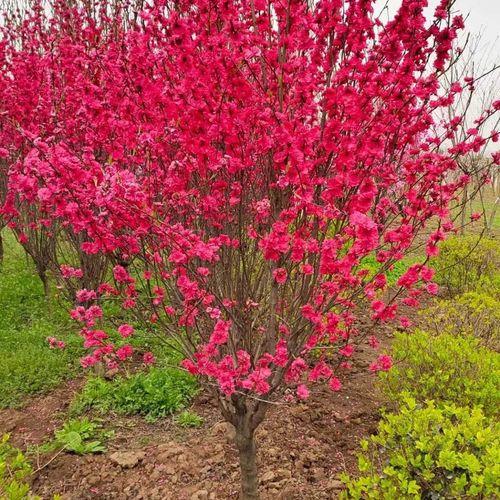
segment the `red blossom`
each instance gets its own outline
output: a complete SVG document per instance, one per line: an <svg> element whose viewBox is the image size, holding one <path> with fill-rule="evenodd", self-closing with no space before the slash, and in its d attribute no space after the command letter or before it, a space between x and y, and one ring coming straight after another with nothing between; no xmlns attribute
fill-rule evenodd
<svg viewBox="0 0 500 500"><path fill-rule="evenodd" d="M156 359L154 355L150 352L147 352L143 354L143 360L144 364L148 365L152 365L153 364L156 362Z"/></svg>
<svg viewBox="0 0 500 500"><path fill-rule="evenodd" d="M308 389L306 385L302 384L300 384L297 388L297 395L298 399L303 400L308 399L308 398L310 394Z"/></svg>
<svg viewBox="0 0 500 500"><path fill-rule="evenodd" d="M278 284L283 284L286 282L287 278L287 273L286 269L282 268L278 268L274 270L273 271L273 276L275 280Z"/></svg>
<svg viewBox="0 0 500 500"><path fill-rule="evenodd" d="M118 333L124 338L131 336L134 332L134 328L130 325L128 324L123 324L118 327Z"/></svg>
<svg viewBox="0 0 500 500"><path fill-rule="evenodd" d="M116 350L116 356L122 361L123 361L132 356L134 351L133 350L132 346L128 345L124 345Z"/></svg>

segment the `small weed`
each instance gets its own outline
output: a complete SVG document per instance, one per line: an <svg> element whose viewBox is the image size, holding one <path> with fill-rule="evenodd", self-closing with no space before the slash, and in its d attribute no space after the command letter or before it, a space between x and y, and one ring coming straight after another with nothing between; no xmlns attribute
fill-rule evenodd
<svg viewBox="0 0 500 500"><path fill-rule="evenodd" d="M175 422L180 426L186 428L193 428L200 427L203 423L203 418L197 414L193 412L187 410L182 412L175 418Z"/></svg>
<svg viewBox="0 0 500 500"><path fill-rule="evenodd" d="M55 431L55 438L49 443L43 446L41 451L51 451L60 449L81 455L105 452L107 450L102 442L113 436L113 431L106 431L102 429L102 425L96 421L92 421L86 418L80 419L72 419L65 423L61 429Z"/></svg>

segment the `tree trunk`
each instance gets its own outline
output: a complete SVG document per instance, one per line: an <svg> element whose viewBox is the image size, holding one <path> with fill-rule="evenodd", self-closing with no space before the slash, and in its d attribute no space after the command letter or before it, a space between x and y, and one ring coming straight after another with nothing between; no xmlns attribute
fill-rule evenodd
<svg viewBox="0 0 500 500"><path fill-rule="evenodd" d="M236 429L236 445L239 453L239 457L241 476L241 500L255 500L259 498L258 487L258 474L256 462L256 448L254 436L254 431L249 430L248 425L242 425L242 428Z"/></svg>
<svg viewBox="0 0 500 500"><path fill-rule="evenodd" d="M43 285L44 295L46 299L48 299L50 295L50 286L46 270L42 269L41 268L38 272L39 277Z"/></svg>
<svg viewBox="0 0 500 500"><path fill-rule="evenodd" d="M0 229L0 265L2 265L4 258L4 248L3 237Z"/></svg>
<svg viewBox="0 0 500 500"><path fill-rule="evenodd" d="M461 207L460 220L460 235L463 236L464 234L465 229L466 213L467 205L468 193L467 186L465 186L464 189L462 197Z"/></svg>
<svg viewBox="0 0 500 500"><path fill-rule="evenodd" d="M486 228L488 237L491 237L494 222L497 210L497 209L500 199L499 197L497 197L494 204L492 211L489 217L485 217L487 223Z"/></svg>

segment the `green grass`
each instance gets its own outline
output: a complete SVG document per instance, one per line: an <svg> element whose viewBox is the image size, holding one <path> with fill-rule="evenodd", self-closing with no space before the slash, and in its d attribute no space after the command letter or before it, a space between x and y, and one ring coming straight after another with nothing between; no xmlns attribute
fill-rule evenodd
<svg viewBox="0 0 500 500"><path fill-rule="evenodd" d="M411 265L424 260L412 255L408 255L401 260L394 263L389 270L385 273L388 285L392 286L396 284L398 280L408 269ZM377 262L375 255L368 255L361 260L360 269L367 269L369 272L368 276L371 277L375 275L383 265Z"/></svg>
<svg viewBox="0 0 500 500"><path fill-rule="evenodd" d="M63 380L76 374L79 366L78 359L82 352L81 340L75 333L67 312L58 304L49 302L44 298L42 285L34 271L32 262L28 261L22 249L16 242L11 234L4 230L5 256L0 272L0 408L19 406L27 395L43 392L55 387ZM67 346L64 350L51 350L46 340L51 335L66 342Z"/></svg>
<svg viewBox="0 0 500 500"><path fill-rule="evenodd" d="M476 234L481 232L484 228L484 217L470 225L470 217L472 213L482 213L489 222L494 212L491 228L491 235L498 238L500 235L500 207L495 211L495 207L496 197L491 186L487 185L482 188L482 197L478 194L471 200L467 204L465 212L465 221L468 225L465 232ZM453 214L458 215L458 211L456 208L452 212ZM460 226L460 218L458 218L455 223Z"/></svg>

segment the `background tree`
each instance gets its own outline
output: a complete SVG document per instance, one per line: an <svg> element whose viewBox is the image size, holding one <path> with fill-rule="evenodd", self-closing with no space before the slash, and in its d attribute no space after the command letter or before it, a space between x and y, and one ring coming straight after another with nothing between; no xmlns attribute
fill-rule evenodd
<svg viewBox="0 0 500 500"><path fill-rule="evenodd" d="M448 90L464 81L464 89L448 107L442 110L445 122L451 120L456 116L462 116L461 125L454 129L449 142L454 146L461 143L472 132L489 139L482 144L460 156L457 160L459 167L459 173L470 176L471 182L465 185L455 207L455 217L461 223L459 228L461 235L469 221L466 219L476 212L473 207L473 200L480 200L485 232L490 235L499 200L498 185L498 166L492 153L491 145L498 142L498 131L499 119L497 115L490 116L486 119L481 119L477 113L491 107L497 96L499 85L499 75L500 61L496 56L495 44L486 44L480 33L475 35L469 34L461 36L455 44L456 61L443 77L443 88ZM486 189L492 190L494 200L491 208L485 204Z"/></svg>

